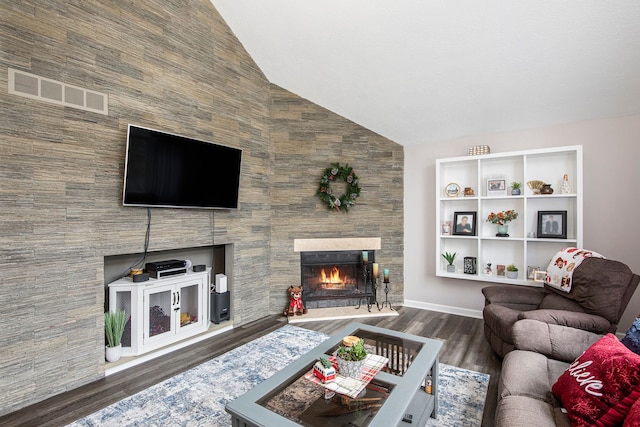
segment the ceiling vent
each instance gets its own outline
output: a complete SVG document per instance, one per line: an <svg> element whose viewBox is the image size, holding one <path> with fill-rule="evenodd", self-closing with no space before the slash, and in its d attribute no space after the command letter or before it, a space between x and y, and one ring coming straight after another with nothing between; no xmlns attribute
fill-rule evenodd
<svg viewBox="0 0 640 427"><path fill-rule="evenodd" d="M8 93L42 101L108 115L108 95L42 77L14 69L8 68Z"/></svg>

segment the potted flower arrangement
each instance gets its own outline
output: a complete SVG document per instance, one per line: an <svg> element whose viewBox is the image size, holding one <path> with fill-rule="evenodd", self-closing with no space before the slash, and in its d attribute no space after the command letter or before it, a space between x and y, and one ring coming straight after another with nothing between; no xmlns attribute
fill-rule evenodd
<svg viewBox="0 0 640 427"><path fill-rule="evenodd" d="M338 364L338 368L341 375L348 377L358 378L364 365L367 353L364 347L364 339L353 336L348 336L343 338L342 344L338 348L336 354Z"/></svg>
<svg viewBox="0 0 640 427"><path fill-rule="evenodd" d="M498 225L498 232L495 236L502 237L508 237L508 223L514 220L518 217L518 213L514 210L507 210L496 213L492 212L487 216L487 222L489 222Z"/></svg>
<svg viewBox="0 0 640 427"><path fill-rule="evenodd" d="M105 358L109 362L114 362L120 359L122 350L121 341L126 321L126 312L122 310L120 311L109 311L104 313L105 334L106 348Z"/></svg>
<svg viewBox="0 0 640 427"><path fill-rule="evenodd" d="M454 253L447 252L441 254L444 259L449 263L446 267L446 271L449 272L455 272L455 270L454 261L457 255L455 251Z"/></svg>
<svg viewBox="0 0 640 427"><path fill-rule="evenodd" d="M517 279L518 275L518 269L515 265L511 264L506 267L506 277L512 279Z"/></svg>

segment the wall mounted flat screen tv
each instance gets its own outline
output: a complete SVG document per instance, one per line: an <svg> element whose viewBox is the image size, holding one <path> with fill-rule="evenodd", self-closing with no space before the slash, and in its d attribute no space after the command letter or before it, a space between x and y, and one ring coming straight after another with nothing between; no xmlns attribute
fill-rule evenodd
<svg viewBox="0 0 640 427"><path fill-rule="evenodd" d="M165 207L180 208L237 209L240 177L242 150L137 126L128 125L123 196L123 206Z"/></svg>

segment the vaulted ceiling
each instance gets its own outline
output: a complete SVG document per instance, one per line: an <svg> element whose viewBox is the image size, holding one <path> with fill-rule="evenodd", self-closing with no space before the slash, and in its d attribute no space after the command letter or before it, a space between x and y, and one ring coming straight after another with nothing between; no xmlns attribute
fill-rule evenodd
<svg viewBox="0 0 640 427"><path fill-rule="evenodd" d="M640 0L526 0L522 1L484 0L210 0L270 81L403 145L438 142L459 137L540 127L557 124L640 113Z"/></svg>

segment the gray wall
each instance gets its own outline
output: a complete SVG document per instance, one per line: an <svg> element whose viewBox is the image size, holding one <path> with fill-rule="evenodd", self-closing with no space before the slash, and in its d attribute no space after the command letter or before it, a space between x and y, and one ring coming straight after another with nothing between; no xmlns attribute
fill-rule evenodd
<svg viewBox="0 0 640 427"><path fill-rule="evenodd" d="M490 145L492 153L560 146L583 145L584 169L583 175L584 193L584 247L625 263L636 273L640 273L640 258L638 254L639 229L635 227L634 214L640 211L637 184L640 180L640 170L637 164L640 157L640 115L617 118L595 120L516 132L482 135L446 141L430 146L417 146L405 147L405 192L413 197L405 197L405 274L406 278L405 297L408 303L415 306L481 317L484 300L480 291L487 283L436 277L435 237L435 159L467 155L469 146ZM621 320L619 331L625 332L640 311L640 290L637 289ZM558 170L558 180L563 175Z"/></svg>
<svg viewBox="0 0 640 427"><path fill-rule="evenodd" d="M280 313L286 301L285 288L300 275L292 250L295 237L346 235L382 235L385 249L380 257L400 271L402 264L402 208L403 148L269 83L207 0L137 0L126 2L101 0L0 2L0 68L0 177L0 312L6 320L0 332L0 390L0 415L95 380L104 375L104 343L103 324L105 257L142 252L145 234L147 209L121 207L126 128L128 122L243 149L239 210L220 211L153 209L150 251L187 250L229 244L225 260L233 264L233 312L235 324L243 324L272 313ZM40 102L7 94L7 66L110 95L108 116ZM348 214L329 212L314 197L318 175L332 161L352 164L363 178L363 202ZM402 278L399 274L394 298L401 301Z"/></svg>

